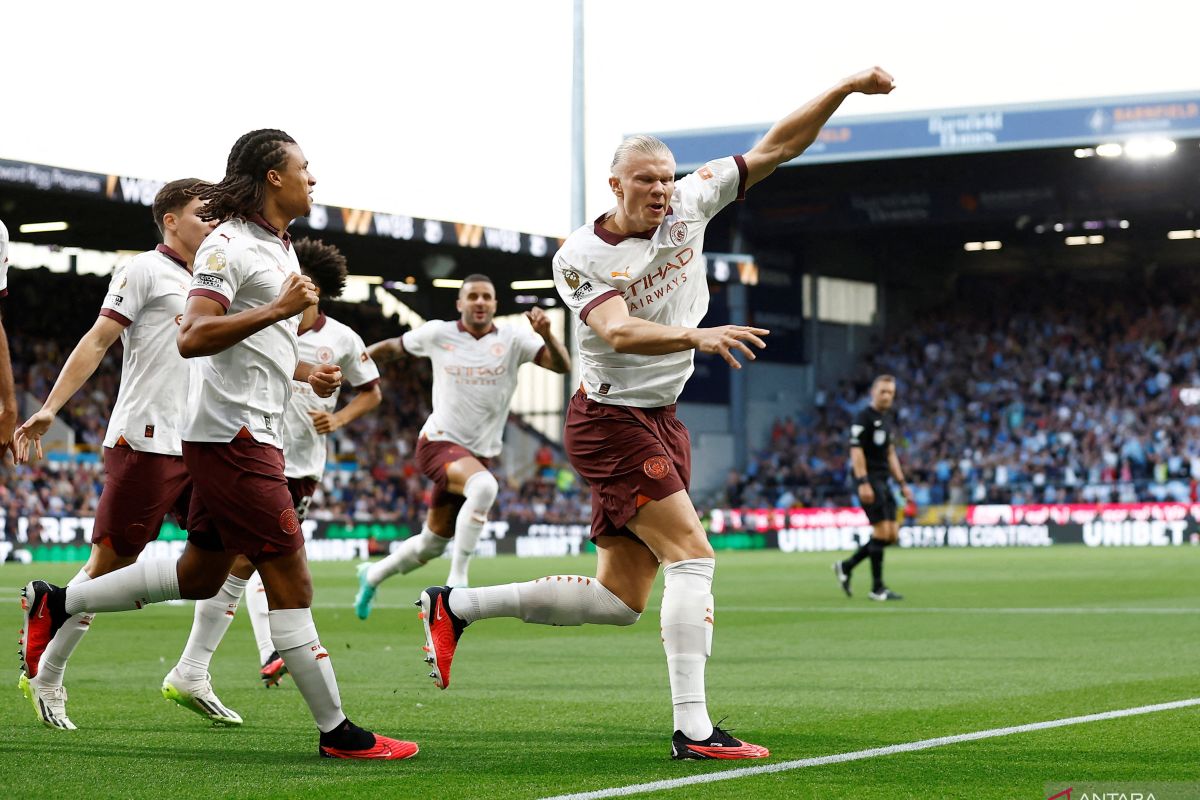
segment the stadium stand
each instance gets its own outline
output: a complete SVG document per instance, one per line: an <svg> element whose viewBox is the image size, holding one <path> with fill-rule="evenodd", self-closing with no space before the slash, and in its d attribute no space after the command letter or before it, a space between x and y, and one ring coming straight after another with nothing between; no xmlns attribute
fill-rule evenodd
<svg viewBox="0 0 1200 800"><path fill-rule="evenodd" d="M729 507L845 506L853 495L848 478L846 433L851 417L867 402L866 389L874 375L888 372L899 379L900 450L920 504L1195 501L1200 468L1200 409L1177 402L1180 388L1200 385L1200 312L1194 277L1174 274L1169 281L1099 286L1068 279L985 279L960 287L951 303L926 313L889 337L890 345L875 349L836 390L818 393L812 406L775 421L768 443L752 456L744 471L732 471L717 503Z"/></svg>

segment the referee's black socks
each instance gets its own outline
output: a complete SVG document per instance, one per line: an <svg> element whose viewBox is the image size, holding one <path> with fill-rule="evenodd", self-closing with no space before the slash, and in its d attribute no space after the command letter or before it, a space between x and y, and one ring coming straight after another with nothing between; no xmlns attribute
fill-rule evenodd
<svg viewBox="0 0 1200 800"><path fill-rule="evenodd" d="M869 557L871 544L876 539L872 538L860 546L854 554L842 562L843 571L848 573L862 561Z"/></svg>
<svg viewBox="0 0 1200 800"><path fill-rule="evenodd" d="M871 562L871 566L873 582L873 591L878 592L883 591L884 585L882 576L883 572L884 549L891 543L886 541L877 539L873 537L864 545Z"/></svg>

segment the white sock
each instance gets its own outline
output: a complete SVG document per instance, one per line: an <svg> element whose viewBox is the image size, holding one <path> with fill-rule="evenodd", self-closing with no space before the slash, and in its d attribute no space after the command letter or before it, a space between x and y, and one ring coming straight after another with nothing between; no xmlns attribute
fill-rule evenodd
<svg viewBox="0 0 1200 800"><path fill-rule="evenodd" d="M713 727L707 711L704 681L706 660L710 654L714 619L714 600L710 590L716 561L710 558L679 561L667 566L664 571L664 590L661 611L661 630L671 686L675 728L692 740L704 739L712 733Z"/></svg>
<svg viewBox="0 0 1200 800"><path fill-rule="evenodd" d="M452 587L468 585L468 566L486 522L488 512L495 501L499 488L497 480L490 472L482 471L470 476L464 485L464 502L457 516L452 551L452 562L447 584Z"/></svg>
<svg viewBox="0 0 1200 800"><path fill-rule="evenodd" d="M177 561L165 559L147 559L75 586L69 586L66 592L65 609L67 613L124 611L139 609L148 604L181 598L177 573Z"/></svg>
<svg viewBox="0 0 1200 800"><path fill-rule="evenodd" d="M268 613L269 609L265 588L257 570L249 579L244 596L244 603L251 623L259 654L259 663L263 665L275 650L272 640L271 631Z"/></svg>
<svg viewBox="0 0 1200 800"><path fill-rule="evenodd" d="M326 650L320 644L310 608L273 610L269 612L274 647L280 654L309 708L320 731L329 733L347 718L341 707L340 695L330 659Z"/></svg>
<svg viewBox="0 0 1200 800"><path fill-rule="evenodd" d="M424 525L420 533L405 540L391 553L380 561L373 563L367 571L367 580L373 586L378 586L383 580L397 573L404 574L410 572L441 555L449 544L451 540L437 535Z"/></svg>
<svg viewBox="0 0 1200 800"><path fill-rule="evenodd" d="M207 675L213 654L232 622L248 582L231 574L213 598L196 601L193 625L187 642L175 670L180 677L186 680L203 680Z"/></svg>
<svg viewBox="0 0 1200 800"><path fill-rule="evenodd" d="M67 620L54 636L44 651L35 680L43 687L53 687L62 685L66 665L71 655L89 629L93 619L94 614L77 614ZM74 587L92 579L82 567L66 586Z"/></svg>
<svg viewBox="0 0 1200 800"><path fill-rule="evenodd" d="M518 617L527 622L560 626L575 626L587 623L626 626L634 623L641 617L614 595L595 578L582 576L559 576L541 578L534 581L479 588L456 588L449 595L450 611L469 623L479 619L495 617Z"/></svg>

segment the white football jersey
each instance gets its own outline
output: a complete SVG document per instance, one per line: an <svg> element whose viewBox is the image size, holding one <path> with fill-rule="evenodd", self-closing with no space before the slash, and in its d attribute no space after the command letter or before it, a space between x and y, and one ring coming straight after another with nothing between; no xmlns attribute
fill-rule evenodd
<svg viewBox="0 0 1200 800"><path fill-rule="evenodd" d="M430 321L402 336L403 349L411 355L431 358L433 368L432 413L420 432L430 441L451 441L482 457L493 457L501 452L503 431L512 397L516 389L518 368L524 363L534 361L546 343L529 328L523 330L507 325L493 328L477 340L460 321Z"/></svg>
<svg viewBox="0 0 1200 800"><path fill-rule="evenodd" d="M341 388L328 398L319 397L308 382L293 381L291 396L284 415L283 444L286 478L320 478L324 470L327 452L326 436L317 433L308 412L312 410L334 413ZM351 328L321 313L310 329L298 334L299 360L314 364L335 364L341 368L343 382L361 391L370 388L379 382L379 373L362 340Z"/></svg>
<svg viewBox="0 0 1200 800"><path fill-rule="evenodd" d="M631 316L670 326L696 328L708 311L709 295L702 249L705 227L722 208L743 196L747 171L741 155L708 162L704 167L678 180L666 217L657 229L626 237L606 231L600 224L610 213L572 233L553 259L553 275L560 297L577 314L576 330L583 386L589 398L598 402L647 408L674 404L693 369L693 349L666 355L619 354L585 323L592 309L613 297L622 297Z"/></svg>
<svg viewBox="0 0 1200 800"><path fill-rule="evenodd" d="M188 364L179 354L176 338L191 277L185 260L165 244L155 250L139 254L114 275L99 313L125 326L121 336L123 346L122 371L119 391L103 444L113 448L122 437L133 450L170 455L181 455L180 429L188 385Z"/></svg>
<svg viewBox="0 0 1200 800"><path fill-rule="evenodd" d="M187 442L230 442L244 426L256 441L282 448L281 427L298 360L297 334L299 314L264 328L219 353L190 359L189 389L181 437ZM278 296L287 275L301 273L289 236L275 232L266 221L256 217L256 221L234 219L222 223L206 237L197 254L188 297L203 296L220 303L231 314L267 305Z"/></svg>

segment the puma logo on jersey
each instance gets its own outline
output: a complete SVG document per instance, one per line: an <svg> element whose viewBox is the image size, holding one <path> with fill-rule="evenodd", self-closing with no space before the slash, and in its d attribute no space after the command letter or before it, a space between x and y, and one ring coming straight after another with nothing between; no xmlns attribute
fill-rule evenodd
<svg viewBox="0 0 1200 800"><path fill-rule="evenodd" d="M622 271L611 271L611 277L616 278L620 277L621 278L629 279L631 277L630 272L631 267L627 267Z"/></svg>

